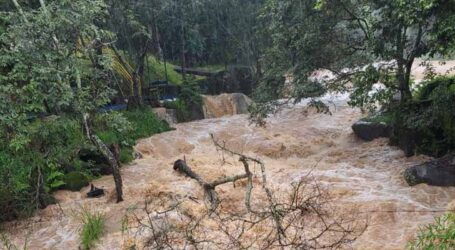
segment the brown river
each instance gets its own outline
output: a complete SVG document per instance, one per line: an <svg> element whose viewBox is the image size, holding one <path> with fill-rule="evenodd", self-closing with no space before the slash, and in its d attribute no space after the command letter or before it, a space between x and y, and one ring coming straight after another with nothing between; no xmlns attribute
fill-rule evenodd
<svg viewBox="0 0 455 250"><path fill-rule="evenodd" d="M379 139L372 142L365 142L356 138L350 126L363 115L359 110L348 107L346 96L333 95L322 98L330 103L332 115L319 114L306 107L305 103L285 109L277 115L270 117L266 128L251 126L247 115L235 115L175 125L176 130L157 135L139 141L135 149L144 156L122 170L125 202L115 204L113 179L110 175L94 181L95 185L107 189L107 195L98 199L86 199L87 187L78 192L59 191L55 195L60 204L50 206L29 219L6 224L9 238L20 248L26 243L28 249L78 249L80 244L79 233L82 224L78 215L82 209L104 212L106 219L106 228L103 236L98 242L95 249L126 249L131 236L122 232L122 219L128 209L142 204L146 196L162 193L190 196L202 200L203 192L196 182L175 173L172 169L173 162L184 157L192 168L206 179L213 180L221 176L235 174L238 168L221 166L222 154L215 149L209 135L213 134L217 138L226 142L227 146L236 151L260 158L265 161L270 187L276 191L310 173L329 190L338 206L355 207L359 217L368 221L368 229L348 248L357 249L405 249L407 242L413 238L420 227L433 221L434 216L442 214L450 202L455 199L455 188L444 188L421 185L410 188L404 181L402 174L406 167L426 161L428 157L418 156L408 158L397 148L389 146L386 139ZM222 186L218 190L221 196L229 196L232 202L241 202L244 193Z"/></svg>

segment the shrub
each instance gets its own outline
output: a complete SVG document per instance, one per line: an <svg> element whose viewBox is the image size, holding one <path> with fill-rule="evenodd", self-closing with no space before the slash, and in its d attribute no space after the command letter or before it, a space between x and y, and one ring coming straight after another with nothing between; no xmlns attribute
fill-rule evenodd
<svg viewBox="0 0 455 250"><path fill-rule="evenodd" d="M63 179L65 184L65 188L72 191L80 191L81 189L82 188L89 185L89 180L85 174L78 172L71 172L67 174L65 174Z"/></svg>
<svg viewBox="0 0 455 250"><path fill-rule="evenodd" d="M195 83L187 82L182 85L181 91L176 101L166 102L164 105L166 108L175 109L177 114L176 113L178 122L186 122L194 120L203 119L203 112L202 108L203 102L199 86Z"/></svg>
<svg viewBox="0 0 455 250"><path fill-rule="evenodd" d="M420 230L415 241L409 243L408 248L413 250L416 249L426 249L424 250L437 249L446 250L451 249L455 249L455 214L449 213L439 217L435 218L435 223L428 225Z"/></svg>
<svg viewBox="0 0 455 250"><path fill-rule="evenodd" d="M133 149L131 148L122 148L119 157L119 161L124 164L126 164L132 162L134 160L133 153Z"/></svg>
<svg viewBox="0 0 455 250"><path fill-rule="evenodd" d="M420 153L438 157L443 155L455 149L455 104L455 77L437 77L422 84L415 94L415 98L412 102L390 109L393 117L394 136L392 138L392 143L397 144L407 144L406 147L409 147L407 154Z"/></svg>
<svg viewBox="0 0 455 250"><path fill-rule="evenodd" d="M8 139L3 138L0 142L0 191L2 199L0 206L0 221L10 220L22 216L28 216L36 207L43 208L54 202L50 193L64 185L63 176L65 166L76 161L79 148L86 143L79 123L71 118L67 117L47 117L49 118L34 121L27 124L20 128L17 133L10 135Z"/></svg>
<svg viewBox="0 0 455 250"><path fill-rule="evenodd" d="M82 249L91 249L94 245L97 240L102 236L105 226L105 218L104 214L100 213L91 213L87 211L82 211L82 218L83 224L80 236L81 240Z"/></svg>

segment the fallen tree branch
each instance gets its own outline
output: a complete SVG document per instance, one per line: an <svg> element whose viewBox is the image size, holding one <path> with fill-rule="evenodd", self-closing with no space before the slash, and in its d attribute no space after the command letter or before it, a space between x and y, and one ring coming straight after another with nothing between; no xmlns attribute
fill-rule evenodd
<svg viewBox="0 0 455 250"><path fill-rule="evenodd" d="M212 206L212 210L216 209L219 203L218 195L215 190L216 187L227 183L234 183L239 180L243 179L247 179L252 182L252 175L247 166L246 169L246 173L238 175L220 178L212 182L207 182L200 176L196 173L187 165L185 160L178 159L174 164L173 169L181 173L186 175L186 176L196 180L203 188ZM253 186L249 184L248 186ZM251 193L251 190L248 192ZM248 203L249 205L249 200Z"/></svg>
<svg viewBox="0 0 455 250"><path fill-rule="evenodd" d="M212 210L216 209L218 205L219 201L218 196L215 190L215 186L212 186L190 168L186 163L186 161L178 159L174 164L173 169L191 178L196 180L203 188L206 194L206 195L212 206Z"/></svg>
<svg viewBox="0 0 455 250"><path fill-rule="evenodd" d="M279 235L279 240L281 243L281 238L286 237L284 229L281 222L282 219L280 214L277 210L275 204L272 191L268 188L267 183L267 178L265 168L265 164L259 159L247 156L243 154L233 151L226 147L225 143L221 144L220 142L216 140L213 134L210 134L213 142L217 149L227 152L232 155L239 156L241 161L245 167L245 171L249 172L248 161L256 163L260 166L262 177L262 187L266 193L269 205L270 212L274 219ZM252 180L250 180L247 187L247 191L245 203L249 211L253 212L251 209L250 200L252 185Z"/></svg>

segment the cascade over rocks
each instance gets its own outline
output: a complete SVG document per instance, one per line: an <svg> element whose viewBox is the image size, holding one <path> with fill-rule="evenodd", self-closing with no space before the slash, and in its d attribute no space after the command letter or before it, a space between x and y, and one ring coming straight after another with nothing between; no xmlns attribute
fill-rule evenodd
<svg viewBox="0 0 455 250"><path fill-rule="evenodd" d="M249 97L243 94L239 93L234 93L230 94L223 94L215 96L203 95L203 106L204 116L206 119L223 117L224 116L229 116L239 114L244 114L248 113L248 108L252 101Z"/></svg>
<svg viewBox="0 0 455 250"><path fill-rule="evenodd" d="M433 160L419 165L413 166L405 170L404 175L405 180L410 186L414 186L423 183L433 186L455 186L455 153L451 153L439 159Z"/></svg>
<svg viewBox="0 0 455 250"><path fill-rule="evenodd" d="M371 141L378 138L385 137L389 137L391 134L392 130L391 126L383 122L377 122L369 121L365 119L362 119L352 125L352 128L355 134L360 138L367 141Z"/></svg>

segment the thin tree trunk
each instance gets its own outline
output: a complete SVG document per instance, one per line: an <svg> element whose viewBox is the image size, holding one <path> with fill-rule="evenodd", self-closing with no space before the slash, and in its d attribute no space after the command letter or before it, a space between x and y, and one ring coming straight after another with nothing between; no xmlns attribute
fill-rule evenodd
<svg viewBox="0 0 455 250"><path fill-rule="evenodd" d="M122 202L123 200L123 185L119 167L117 160L114 155L109 149L101 140L97 135L93 134L91 137L91 141L109 162L112 168L115 185L117 197L117 203Z"/></svg>
<svg viewBox="0 0 455 250"><path fill-rule="evenodd" d="M12 0L13 4L18 10L20 14L26 23L28 23L28 21L20 5L17 1L18 0Z"/></svg>
<svg viewBox="0 0 455 250"><path fill-rule="evenodd" d="M181 60L182 72L181 72L183 80L185 81L186 79L186 74L185 70L186 66L185 51L185 31L183 17L184 19L183 7L183 3L181 3L180 10L180 15L181 37Z"/></svg>
<svg viewBox="0 0 455 250"><path fill-rule="evenodd" d="M88 121L90 116L86 113L84 113L82 118L86 134L87 137L98 150L98 151L102 153L104 157L108 160L110 165L112 169L115 185L117 197L117 202L123 201L123 187L122 178L120 173L118 161L114 155L100 138L96 134L92 133ZM77 69L76 71L76 79L77 87L79 91L82 89L82 85L80 73ZM96 63L94 66L96 67Z"/></svg>

